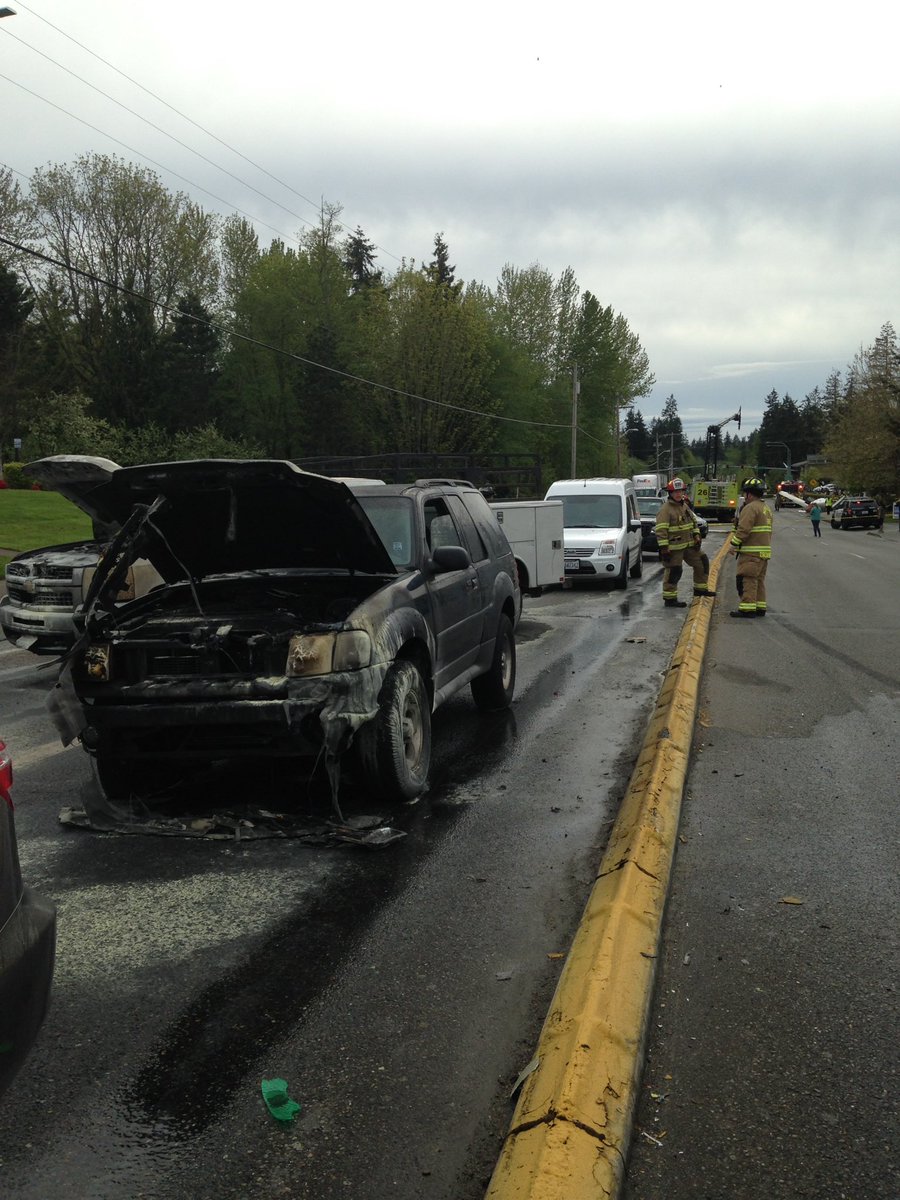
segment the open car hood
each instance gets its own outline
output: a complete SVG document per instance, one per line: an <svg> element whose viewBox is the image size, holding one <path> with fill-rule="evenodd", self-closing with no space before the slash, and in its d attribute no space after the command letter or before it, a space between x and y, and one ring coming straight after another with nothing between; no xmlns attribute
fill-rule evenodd
<svg viewBox="0 0 900 1200"><path fill-rule="evenodd" d="M54 455L25 465L25 474L58 492L82 510L93 520L108 524L114 521L111 511L107 508L106 499L109 483L114 473L121 469L117 463L102 457L79 455Z"/></svg>
<svg viewBox="0 0 900 1200"><path fill-rule="evenodd" d="M78 456L58 456L35 464L43 471L48 463L66 486L69 497L79 504L63 464L67 461L105 463L113 468L101 494L106 518L128 526L135 543L130 556L146 556L166 582L269 569L340 569L378 574L396 574L396 567L352 492L343 483L304 471L285 460L199 460L117 468L106 460L86 460ZM85 512L95 492L80 497Z"/></svg>

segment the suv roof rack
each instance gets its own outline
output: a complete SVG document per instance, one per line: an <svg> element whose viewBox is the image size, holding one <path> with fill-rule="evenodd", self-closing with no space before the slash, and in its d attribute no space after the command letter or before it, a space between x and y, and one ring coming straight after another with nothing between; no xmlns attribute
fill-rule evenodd
<svg viewBox="0 0 900 1200"><path fill-rule="evenodd" d="M442 478L423 478L415 480L413 486L443 486L466 487L475 487L469 480Z"/></svg>

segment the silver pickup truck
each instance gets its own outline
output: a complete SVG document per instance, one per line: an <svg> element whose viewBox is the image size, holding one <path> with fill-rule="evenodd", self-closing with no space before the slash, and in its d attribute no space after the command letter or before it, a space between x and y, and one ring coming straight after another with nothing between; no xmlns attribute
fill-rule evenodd
<svg viewBox="0 0 900 1200"><path fill-rule="evenodd" d="M119 527L110 520L103 504L103 488L119 465L109 460L84 456L59 456L44 460L37 475L42 483L57 490L91 517L94 537L90 539L26 551L11 559L5 570L6 596L0 598L0 626L8 641L20 648L39 654L53 654L65 650L74 643L76 635L75 614L82 605L102 554ZM162 581L157 572L145 560L133 563L118 600L127 601L145 593Z"/></svg>

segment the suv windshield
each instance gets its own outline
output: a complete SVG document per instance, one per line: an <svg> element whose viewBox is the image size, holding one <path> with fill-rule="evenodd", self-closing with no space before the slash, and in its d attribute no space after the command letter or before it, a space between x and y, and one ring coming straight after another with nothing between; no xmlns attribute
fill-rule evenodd
<svg viewBox="0 0 900 1200"><path fill-rule="evenodd" d="M622 502L620 497L615 495L602 495L581 494L562 497L564 512L564 527L569 528L623 528Z"/></svg>
<svg viewBox="0 0 900 1200"><path fill-rule="evenodd" d="M413 512L412 501L406 497L357 495L358 501L391 557L396 567L405 568L410 566L413 558Z"/></svg>
<svg viewBox="0 0 900 1200"><path fill-rule="evenodd" d="M663 501L656 497L646 498L638 496L637 500L638 510L641 516L656 516L662 506Z"/></svg>

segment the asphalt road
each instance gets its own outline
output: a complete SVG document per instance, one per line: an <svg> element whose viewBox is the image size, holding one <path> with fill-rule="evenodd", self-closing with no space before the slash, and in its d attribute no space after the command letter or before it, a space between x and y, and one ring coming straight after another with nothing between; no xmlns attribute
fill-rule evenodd
<svg viewBox="0 0 900 1200"><path fill-rule="evenodd" d="M91 786L88 760L78 748L61 750L43 713L46 678L30 655L0 651L0 727L14 754L18 821L25 878L59 902L58 962L51 1012L26 1070L0 1103L0 1194L34 1200L65 1194L86 1199L274 1196L475 1199L483 1194L512 1111L509 1090L531 1053L684 613L660 606L658 567L649 561L643 584L631 580L627 592L580 588L529 601L519 632L519 683L512 713L483 719L465 694L438 710L431 792L418 804L387 816L407 837L378 851L287 841L236 842L94 834L60 827L56 815ZM262 772L219 776L220 800L282 806L297 799L327 814L327 795ZM283 1076L302 1109L291 1126L276 1125L261 1103L260 1078Z"/></svg>
<svg viewBox="0 0 900 1200"><path fill-rule="evenodd" d="M28 655L0 651L0 730L16 752L18 813L26 875L60 903L60 954L52 1012L26 1071L0 1104L0 1194L14 1198L248 1197L481 1198L511 1112L509 1088L529 1057L609 827L680 619L660 609L656 567L630 592L558 592L530 605L521 629L519 697L510 716L485 723L462 696L436 716L434 787L422 802L390 817L408 836L383 851L277 842L247 844L95 835L59 828L55 817L90 778L81 751L57 749L42 713L43 686ZM815 542L804 514L778 513L768 618L755 624L727 618L736 598L730 578L716 605L639 1112L625 1187L627 1200L897 1197L896 1082L898 670L897 605L900 553L896 537L829 530ZM283 1074L302 1109L293 1126L276 1126L260 1104L259 1078ZM221 783L234 798L280 799L285 782L244 775Z"/></svg>
<svg viewBox="0 0 900 1200"><path fill-rule="evenodd" d="M898 783L900 767L900 547L895 529L880 535L824 528L815 540L804 514L776 514L773 557L768 576L769 616L749 623L727 617L737 598L727 564L708 645L699 721L670 896L643 1085L624 1194L626 1200L889 1200L900 1197L898 1094Z"/></svg>

